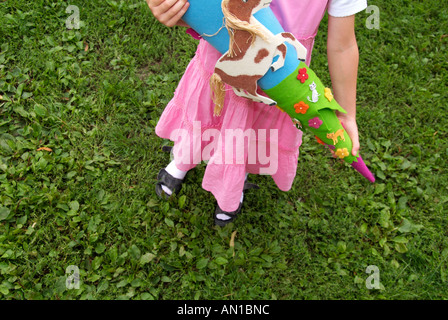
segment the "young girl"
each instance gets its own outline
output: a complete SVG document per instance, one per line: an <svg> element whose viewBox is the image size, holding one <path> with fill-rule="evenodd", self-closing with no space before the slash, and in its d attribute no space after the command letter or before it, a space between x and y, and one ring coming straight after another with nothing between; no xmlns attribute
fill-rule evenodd
<svg viewBox="0 0 448 320"><path fill-rule="evenodd" d="M156 127L156 134L160 137L173 140L175 149L183 151L174 154L174 160L159 172L156 191L159 196L168 195L179 192L186 173L199 163L192 158L209 161L206 168L202 184L203 188L211 192L216 197L215 224L223 226L234 220L241 211L244 191L254 186L247 183L247 173L260 174L266 166L265 161L248 161L250 153L259 149L245 146L238 146L230 161L215 161L230 151L221 145L208 157L204 155L212 142L203 139L193 144L197 132L202 137L205 132L220 132L211 139L215 142L223 138L228 130L241 130L238 132L270 132L273 128L277 134L277 139L268 135L251 137L258 145L263 144L266 150L276 150L275 171L270 174L281 191L288 191L291 187L296 173L299 150L302 140L302 132L294 126L289 115L274 107L236 96L230 87L226 86L226 98L220 116L214 115L214 104L212 99L209 81L217 61L223 55L201 38L194 58L189 64L175 92L174 97L166 107ZM354 15L367 7L367 0L273 0L270 7L285 30L292 33L308 50L306 62L309 66L315 37L320 23L327 10L329 14L328 23L327 52L328 62L334 97L347 113L338 115L353 143L352 155L356 155L359 149L358 127L356 123L356 86L359 54L354 29ZM154 16L163 24L170 27L176 25L187 26L181 19L189 6L188 0L147 0L148 5ZM175 130L180 130L184 133L181 139L176 138ZM242 154L244 161L236 161L237 156Z"/></svg>

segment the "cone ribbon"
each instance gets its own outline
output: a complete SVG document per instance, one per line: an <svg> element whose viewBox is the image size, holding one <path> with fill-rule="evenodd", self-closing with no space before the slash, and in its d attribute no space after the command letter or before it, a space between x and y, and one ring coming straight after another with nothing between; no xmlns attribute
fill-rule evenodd
<svg viewBox="0 0 448 320"><path fill-rule="evenodd" d="M375 182L374 177L359 154L355 157L351 154L352 142L338 118L335 112L347 113L334 98L330 88L325 87L312 70L305 64L306 50L290 33L286 33L269 7L271 0L189 0L190 6L182 19L205 40L224 55L217 63L214 77L232 86L236 94L276 107L287 113L299 127L313 134L319 143L329 146L338 157L342 159L370 181ZM232 9L232 17L240 15L241 21L247 21L246 25L255 26L266 38L246 30L247 35L230 26L230 15L222 13L228 7ZM261 88L267 97L258 95L252 87L246 85L255 78L257 87ZM269 58L268 65L262 63ZM253 65L254 60L258 65ZM272 58L268 55L272 52Z"/></svg>

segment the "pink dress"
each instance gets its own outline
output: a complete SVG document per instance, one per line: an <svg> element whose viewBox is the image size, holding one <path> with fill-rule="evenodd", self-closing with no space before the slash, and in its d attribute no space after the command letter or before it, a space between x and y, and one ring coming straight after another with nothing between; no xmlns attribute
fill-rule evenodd
<svg viewBox="0 0 448 320"><path fill-rule="evenodd" d="M287 191L291 188L296 172L300 146L302 141L302 132L296 128L289 116L275 107L253 102L235 95L230 87L226 87L227 92L221 116L213 116L214 105L211 98L209 82L217 60L221 57L220 53L205 41L201 39L195 56L189 64L176 90L173 98L166 107L156 127L156 134L162 138L173 140L175 144L175 156L176 166L181 170L190 170L202 161L208 161L201 187L213 194L222 210L230 212L238 209L246 173L271 175L280 190ZM312 0L290 1L274 0L270 7L286 31L292 32L299 41L308 49L307 64L309 65L313 46L318 27L327 7L328 0ZM231 148L225 142L233 139L234 143ZM237 144L238 138L246 143ZM233 133L236 138L227 140Z"/></svg>

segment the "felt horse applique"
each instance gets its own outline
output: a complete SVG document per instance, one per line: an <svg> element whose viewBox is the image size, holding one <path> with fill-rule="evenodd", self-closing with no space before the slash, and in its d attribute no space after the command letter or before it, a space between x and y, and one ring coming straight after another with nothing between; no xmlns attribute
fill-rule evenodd
<svg viewBox="0 0 448 320"><path fill-rule="evenodd" d="M260 23L253 15L261 9L269 7L272 0L223 0L221 5L225 20L225 25L228 30L230 38L229 49L216 63L214 73L210 80L215 106L214 114L219 116L222 110L225 96L224 82L231 86L236 95L269 105L276 105L276 101L257 93L258 86L257 81L265 75L270 69L274 72L284 66L287 49L285 42L290 43L296 50L298 59L304 61L308 50L290 33L285 32L275 35ZM275 57L279 58L273 63Z"/></svg>

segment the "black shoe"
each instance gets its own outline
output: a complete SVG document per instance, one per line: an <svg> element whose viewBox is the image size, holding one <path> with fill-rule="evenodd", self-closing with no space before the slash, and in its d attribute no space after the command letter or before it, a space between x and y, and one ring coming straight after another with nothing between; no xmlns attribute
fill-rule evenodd
<svg viewBox="0 0 448 320"><path fill-rule="evenodd" d="M171 175L164 169L160 169L159 173L157 176L156 190L156 194L162 199L165 199L170 197L174 194L178 194L179 193L181 188L182 188L182 184L184 181L183 179L179 179L175 178ZM162 185L166 187L172 191L171 195L168 194L162 189Z"/></svg>
<svg viewBox="0 0 448 320"><path fill-rule="evenodd" d="M175 178L171 175L164 169L160 169L158 176L157 174L156 194L160 198L165 200L170 197L174 194L178 194L182 186L183 180ZM169 146L162 146L162 151L171 153L173 151L173 147ZM166 187L172 191L171 195L168 194L162 189L162 185Z"/></svg>
<svg viewBox="0 0 448 320"><path fill-rule="evenodd" d="M236 210L232 212L228 212L224 211L217 205L215 211L214 222L215 220L215 225L222 227L234 221L241 212L243 202L240 202L239 206ZM243 192L250 189L259 189L259 186L255 184L249 183L246 181L243 188ZM218 214L224 214L231 218L223 220L217 217Z"/></svg>
<svg viewBox="0 0 448 320"><path fill-rule="evenodd" d="M165 169L161 169L159 172L157 177L158 181L155 188L157 194L160 198L165 200L170 197L162 188L162 184L168 188L172 191L172 195L175 194L179 194L183 181L182 179L178 179L170 175ZM167 152L172 153L174 148L171 146L162 146L161 149L163 152Z"/></svg>
<svg viewBox="0 0 448 320"><path fill-rule="evenodd" d="M166 199L170 197L171 195L169 195L162 189L162 185L166 186L168 188L172 191L172 195L175 194L179 193L181 189L183 181L183 179L178 179L169 174L165 169L161 169L159 172L157 177L158 181L155 188L156 194L162 199Z"/></svg>
<svg viewBox="0 0 448 320"><path fill-rule="evenodd" d="M241 212L242 206L242 202L240 202L239 206L236 210L232 212L228 212L224 211L217 205L216 207L214 221L215 219L215 225L222 227L223 227L229 223L233 222L237 217L237 215ZM223 220L218 218L218 214L224 214L230 217L229 219Z"/></svg>

